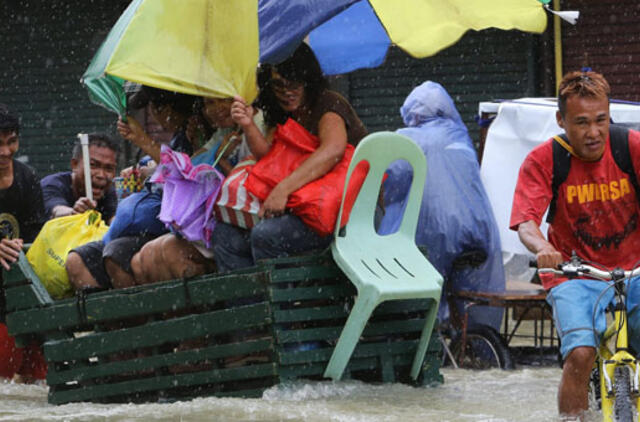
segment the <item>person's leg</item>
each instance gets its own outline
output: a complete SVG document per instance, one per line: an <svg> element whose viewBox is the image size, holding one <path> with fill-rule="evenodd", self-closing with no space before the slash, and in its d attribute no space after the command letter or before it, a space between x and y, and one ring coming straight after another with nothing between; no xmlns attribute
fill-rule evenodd
<svg viewBox="0 0 640 422"><path fill-rule="evenodd" d="M110 280L103 263L103 256L104 244L101 240L85 244L70 251L67 257L65 264L70 283L76 290L88 287L100 287L111 288Z"/></svg>
<svg viewBox="0 0 640 422"><path fill-rule="evenodd" d="M558 407L560 415L579 415L583 412L588 409L588 397L589 381L596 355L594 347L579 346L570 351L564 362L561 379L558 391Z"/></svg>
<svg viewBox="0 0 640 422"><path fill-rule="evenodd" d="M122 288L130 287L136 285L134 276L126 271L116 262L110 258L104 258L104 264L105 268L111 279L113 287L117 289Z"/></svg>
<svg viewBox="0 0 640 422"><path fill-rule="evenodd" d="M139 285L152 283L154 279L161 276L160 270L158 266L161 261L160 245L162 236L145 244L138 253L133 256L131 263L132 274L134 274L135 284Z"/></svg>
<svg viewBox="0 0 640 422"><path fill-rule="evenodd" d="M111 241L104 247L103 255L104 265L107 272L111 279L111 282L114 288L123 288L135 285L135 279L131 267L131 261L133 257L145 244L153 239L153 236L147 235L138 235L136 236L127 236L118 238Z"/></svg>
<svg viewBox="0 0 640 422"><path fill-rule="evenodd" d="M213 260L205 258L192 243L183 238L172 234L163 236L162 245L162 249L163 263L170 278L164 279L189 278L204 274L215 270L215 266Z"/></svg>
<svg viewBox="0 0 640 422"><path fill-rule="evenodd" d="M169 233L161 236L145 244L139 252L135 254L131 261L131 270L137 284L144 284L180 278L188 278L214 271L215 266L213 261L204 257L190 242L173 234Z"/></svg>
<svg viewBox="0 0 640 422"><path fill-rule="evenodd" d="M251 232L251 247L254 260L256 260L288 256L298 254L312 250L321 249L328 247L333 239L331 235L322 237L317 234L306 225L302 221L299 217L291 214L286 214L277 218L264 219L253 228Z"/></svg>
<svg viewBox="0 0 640 422"><path fill-rule="evenodd" d="M224 223L218 222L215 227L212 236L214 260L219 272L227 272L236 269L252 266L254 263L251 252L250 231L243 229Z"/></svg>
<svg viewBox="0 0 640 422"><path fill-rule="evenodd" d="M600 337L606 328L606 322L605 309L613 298L613 290L609 289L603 293L609 284L593 280L569 280L551 289L547 296L547 300L553 308L554 320L561 344L561 352L564 360L563 371L558 391L558 405L559 413L564 416L580 416L588 407L588 388L589 378L595 358L595 351L598 346ZM595 328L593 323L595 315Z"/></svg>
<svg viewBox="0 0 640 422"><path fill-rule="evenodd" d="M626 304L628 316L628 333L629 343L635 353L640 353L640 277L634 277L627 285L627 302Z"/></svg>

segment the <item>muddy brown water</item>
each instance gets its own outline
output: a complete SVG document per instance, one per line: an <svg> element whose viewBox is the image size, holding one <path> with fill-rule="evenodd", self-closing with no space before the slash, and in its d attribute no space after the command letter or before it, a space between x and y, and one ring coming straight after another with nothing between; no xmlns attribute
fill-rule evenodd
<svg viewBox="0 0 640 422"><path fill-rule="evenodd" d="M76 403L58 406L47 404L47 386L17 384L0 381L0 421L235 421L373 421L422 421L558 421L556 407L556 391L561 371L557 366L521 366L512 371L493 370L477 371L448 368L441 369L446 383L433 387L416 388L400 384L372 385L354 381L337 382L311 382L275 387L266 391L260 399L204 398L184 402L139 404L108 404ZM588 415L588 420L598 421L599 415L593 412Z"/></svg>

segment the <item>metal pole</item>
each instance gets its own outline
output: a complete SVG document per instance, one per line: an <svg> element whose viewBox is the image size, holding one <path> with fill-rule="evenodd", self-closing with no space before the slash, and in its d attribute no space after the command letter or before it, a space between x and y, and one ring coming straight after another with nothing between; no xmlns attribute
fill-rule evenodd
<svg viewBox="0 0 640 422"><path fill-rule="evenodd" d="M80 140L82 149L83 161L84 175L85 183L86 197L93 201L92 189L91 176L90 161L89 152L89 141L88 134L81 133L77 135Z"/></svg>

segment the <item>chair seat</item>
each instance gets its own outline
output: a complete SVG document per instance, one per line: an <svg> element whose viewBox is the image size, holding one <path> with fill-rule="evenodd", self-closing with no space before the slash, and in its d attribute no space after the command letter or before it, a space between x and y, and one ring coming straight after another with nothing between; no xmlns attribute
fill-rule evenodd
<svg viewBox="0 0 640 422"><path fill-rule="evenodd" d="M340 267L349 277L357 288L376 289L383 300L387 298L395 298L399 299L432 297L435 290L439 296L441 289L441 279L431 277L436 270L423 256L422 261L383 255L371 256L360 256L342 253L336 261ZM354 274L364 274L369 277L359 277Z"/></svg>

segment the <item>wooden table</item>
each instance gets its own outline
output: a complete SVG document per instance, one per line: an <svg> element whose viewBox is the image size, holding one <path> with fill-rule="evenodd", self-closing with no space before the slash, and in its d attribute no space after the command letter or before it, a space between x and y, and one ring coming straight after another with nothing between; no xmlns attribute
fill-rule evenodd
<svg viewBox="0 0 640 422"><path fill-rule="evenodd" d="M516 281L507 281L506 288L503 292L480 292L464 290L455 292L454 297L465 302L465 313L463 319L463 330L466 330L466 322L468 318L469 308L476 306L488 306L505 308L504 324L502 334L508 347L514 337L524 337L533 338L533 347L539 350L541 354L547 346L552 348L558 345L550 306L546 303L546 291L538 284ZM534 334L516 334L523 320L534 320ZM549 322L545 336L545 321ZM515 321L514 326L510 327L511 319Z"/></svg>

